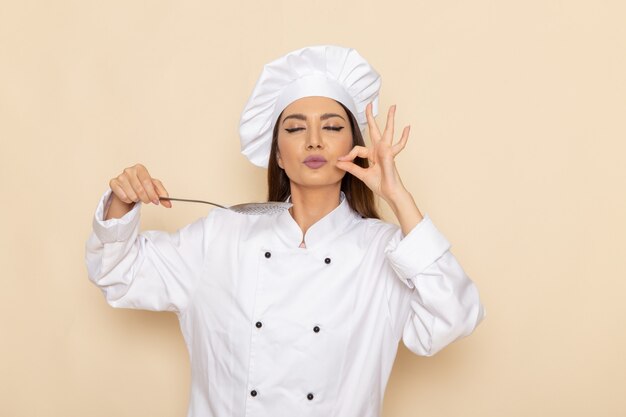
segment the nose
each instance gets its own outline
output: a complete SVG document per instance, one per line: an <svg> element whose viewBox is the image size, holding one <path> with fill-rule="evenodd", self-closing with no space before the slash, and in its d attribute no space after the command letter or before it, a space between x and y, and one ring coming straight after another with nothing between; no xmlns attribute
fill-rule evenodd
<svg viewBox="0 0 626 417"><path fill-rule="evenodd" d="M321 133L319 127L313 127L308 130L306 145L306 149L323 149L323 142Z"/></svg>

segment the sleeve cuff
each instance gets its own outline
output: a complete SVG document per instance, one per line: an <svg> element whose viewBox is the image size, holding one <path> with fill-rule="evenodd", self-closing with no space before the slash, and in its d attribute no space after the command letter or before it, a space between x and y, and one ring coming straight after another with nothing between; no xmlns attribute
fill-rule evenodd
<svg viewBox="0 0 626 417"><path fill-rule="evenodd" d="M112 190L108 189L102 196L97 207L92 224L94 233L102 243L110 243L124 241L128 240L137 227L139 227L140 217L140 210L141 202L137 202L129 212L119 219L114 219L104 220L104 213L110 202Z"/></svg>
<svg viewBox="0 0 626 417"><path fill-rule="evenodd" d="M451 246L445 237L435 226L428 214L425 214L423 219L402 239L392 239L385 248L385 252L392 267L405 284L411 288L415 287L410 279L418 275L433 263L447 251Z"/></svg>

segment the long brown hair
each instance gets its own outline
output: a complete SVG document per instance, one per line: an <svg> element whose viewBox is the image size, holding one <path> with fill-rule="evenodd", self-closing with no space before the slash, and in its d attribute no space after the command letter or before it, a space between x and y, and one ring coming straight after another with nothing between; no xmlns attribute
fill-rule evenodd
<svg viewBox="0 0 626 417"><path fill-rule="evenodd" d="M342 179L340 188L344 193L350 207L360 215L365 218L380 218L375 205L374 193L360 180L347 172ZM282 116L281 111L273 130L271 149L268 164L268 201L285 201L291 192L290 187L290 181L285 171L279 167L277 160L278 144L277 140L278 136L279 122ZM353 141L352 146L365 146L363 138L359 127L353 114L342 104L337 102L342 106L349 118L352 134ZM367 159L361 158L355 158L354 163L361 167L366 168L369 166Z"/></svg>

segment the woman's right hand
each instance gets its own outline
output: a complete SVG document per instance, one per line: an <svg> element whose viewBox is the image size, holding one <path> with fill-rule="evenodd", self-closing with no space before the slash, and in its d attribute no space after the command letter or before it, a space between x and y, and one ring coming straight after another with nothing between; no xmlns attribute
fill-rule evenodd
<svg viewBox="0 0 626 417"><path fill-rule="evenodd" d="M161 204L166 207L171 208L172 206L171 202L167 200L160 201L159 197L167 197L169 195L160 180L151 177L146 167L141 164L137 164L133 166L125 168L121 174L110 180L109 185L115 197L120 201L128 205L132 205L136 202L140 201L144 203L153 203L157 205Z"/></svg>

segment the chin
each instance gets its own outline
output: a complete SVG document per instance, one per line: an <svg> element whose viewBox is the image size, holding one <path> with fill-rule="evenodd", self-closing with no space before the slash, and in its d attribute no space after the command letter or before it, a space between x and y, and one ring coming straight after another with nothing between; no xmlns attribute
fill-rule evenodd
<svg viewBox="0 0 626 417"><path fill-rule="evenodd" d="M291 182L301 187L313 187L317 188L319 187L340 186L343 176L338 177L334 176L332 178L328 177L306 178L301 177L293 180L290 179Z"/></svg>
<svg viewBox="0 0 626 417"><path fill-rule="evenodd" d="M312 170L307 168L303 171L297 169L295 173L285 170L290 182L302 187L318 187L339 185L346 174L347 173L336 168L330 170L322 168L317 170Z"/></svg>

